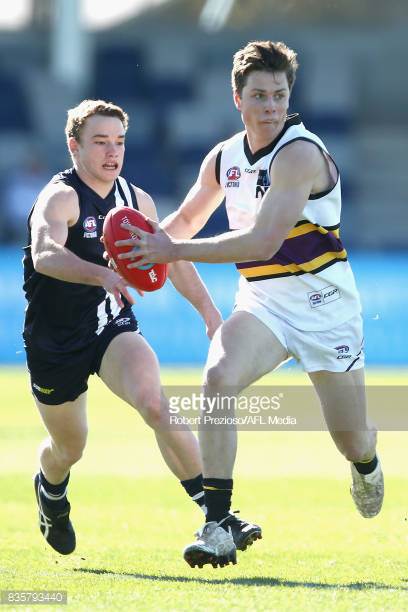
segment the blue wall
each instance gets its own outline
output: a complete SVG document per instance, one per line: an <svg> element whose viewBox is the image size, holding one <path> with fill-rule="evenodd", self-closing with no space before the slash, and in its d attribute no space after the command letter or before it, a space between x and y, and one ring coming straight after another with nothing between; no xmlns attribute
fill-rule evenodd
<svg viewBox="0 0 408 612"><path fill-rule="evenodd" d="M354 253L350 257L362 298L364 311L367 363L373 365L408 365L408 341L407 322L408 300L408 255L395 253L384 254ZM208 342L200 317L195 311L174 289L169 281L162 290L141 298L136 295L135 313L141 324L143 333L157 353L162 363L188 363L203 364L207 352ZM24 363L24 351L20 333L25 305L21 287L22 270L21 265L22 252L16 247L0 248L0 291L2 298L0 302L0 363ZM221 265L199 264L198 268L217 304L226 317L232 308L238 274L233 265Z"/></svg>

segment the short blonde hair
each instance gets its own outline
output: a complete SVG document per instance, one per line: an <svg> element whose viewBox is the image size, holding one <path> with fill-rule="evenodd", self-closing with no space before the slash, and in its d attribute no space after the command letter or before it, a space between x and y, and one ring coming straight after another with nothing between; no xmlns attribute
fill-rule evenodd
<svg viewBox="0 0 408 612"><path fill-rule="evenodd" d="M126 112L120 107L111 102L107 102L103 100L83 100L80 104L75 107L68 110L68 115L65 130L67 141L71 136L79 142L83 127L89 117L96 115L111 117L117 117L122 122L125 132L128 130L129 118Z"/></svg>

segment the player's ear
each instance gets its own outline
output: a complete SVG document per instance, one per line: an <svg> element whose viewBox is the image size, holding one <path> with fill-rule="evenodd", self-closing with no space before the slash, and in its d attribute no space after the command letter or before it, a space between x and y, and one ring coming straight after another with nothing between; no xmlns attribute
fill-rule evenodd
<svg viewBox="0 0 408 612"><path fill-rule="evenodd" d="M68 140L68 148L71 155L74 155L78 150L78 141L73 137L69 137Z"/></svg>
<svg viewBox="0 0 408 612"><path fill-rule="evenodd" d="M236 108L240 111L241 111L241 98L238 92L236 91L234 91L233 97Z"/></svg>

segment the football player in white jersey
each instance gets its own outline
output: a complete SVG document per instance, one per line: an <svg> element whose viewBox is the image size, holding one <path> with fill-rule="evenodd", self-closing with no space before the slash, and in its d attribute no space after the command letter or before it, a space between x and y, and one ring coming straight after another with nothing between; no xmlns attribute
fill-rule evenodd
<svg viewBox="0 0 408 612"><path fill-rule="evenodd" d="M235 262L241 274L234 312L216 333L211 344L204 375L204 391L209 397L233 387L237 393L291 357L295 357L309 376L319 396L327 426L338 449L350 463L352 478L351 493L357 508L363 517L373 517L381 510L384 488L381 467L376 454L376 429L368 422L366 408L361 307L353 276L339 234L341 198L339 170L321 140L304 127L298 115L288 115L289 101L297 69L296 53L281 42L257 41L248 44L234 55L232 79L235 106L241 114L245 130L215 147L203 161L197 181L178 210L167 218L153 235L132 228L139 239L122 242L134 245L143 259L139 264L183 260L201 262ZM193 566L234 559L235 545L228 530L233 468L236 451L236 431L221 429L200 431L200 443L204 466L204 483L207 517L196 541L184 549L185 560ZM191 240L225 198L230 231L212 238ZM254 533L254 539L261 534L259 528Z"/></svg>

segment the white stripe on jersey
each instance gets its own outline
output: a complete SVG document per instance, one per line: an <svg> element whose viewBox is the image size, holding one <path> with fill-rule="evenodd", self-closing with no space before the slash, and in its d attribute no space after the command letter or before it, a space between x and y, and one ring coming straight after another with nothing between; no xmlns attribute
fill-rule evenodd
<svg viewBox="0 0 408 612"><path fill-rule="evenodd" d="M106 303L109 298L107 292L106 295L104 299L98 306L97 313L98 323L98 327L96 331L97 336L98 335L102 332L108 321L108 315L106 309Z"/></svg>
<svg viewBox="0 0 408 612"><path fill-rule="evenodd" d="M95 333L99 336L108 323L115 318L119 313L121 309L119 305L116 302L116 300L111 300L110 296L106 291L106 295L103 301L98 305L97 314L98 323L98 327Z"/></svg>
<svg viewBox="0 0 408 612"><path fill-rule="evenodd" d="M128 206L133 208L133 204L131 194L128 183L127 182L123 177L119 176L118 179L125 195L127 202Z"/></svg>
<svg viewBox="0 0 408 612"><path fill-rule="evenodd" d="M118 184L116 181L116 187L114 196L115 198L115 206L118 207L126 205L119 191Z"/></svg>
<svg viewBox="0 0 408 612"><path fill-rule="evenodd" d="M121 307L119 306L114 298L113 299L109 298L110 300L110 307L112 318L113 319L115 319L117 317L121 310Z"/></svg>

